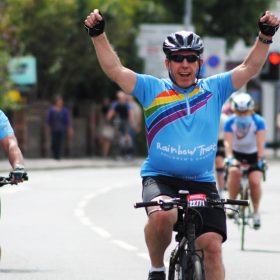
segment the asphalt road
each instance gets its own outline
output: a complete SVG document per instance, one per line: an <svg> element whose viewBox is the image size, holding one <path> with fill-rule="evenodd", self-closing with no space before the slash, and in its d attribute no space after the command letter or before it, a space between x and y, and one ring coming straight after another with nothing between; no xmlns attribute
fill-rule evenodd
<svg viewBox="0 0 280 280"><path fill-rule="evenodd" d="M133 203L140 200L141 194L141 181L139 175L139 167L123 167L117 168L81 168L29 172L30 180L20 186L5 187L0 190L2 206L2 214L0 226L0 243L2 250L2 254L0 266L0 280L51 280L55 279L64 280L92 280L125 279L142 280L146 279L149 262L147 252L144 241L143 230L146 218L144 210L133 208ZM257 279L274 280L279 280L280 268L280 224L278 215L280 194L280 189L278 183L280 163L272 162L268 171L267 180L263 186L263 198L261 207L262 221L262 228L258 231L250 230L247 235L246 244L246 251L240 252L240 233L236 225L228 221L228 241L223 245L224 261L227 273L227 280ZM166 262L168 258L168 251L166 255Z"/></svg>

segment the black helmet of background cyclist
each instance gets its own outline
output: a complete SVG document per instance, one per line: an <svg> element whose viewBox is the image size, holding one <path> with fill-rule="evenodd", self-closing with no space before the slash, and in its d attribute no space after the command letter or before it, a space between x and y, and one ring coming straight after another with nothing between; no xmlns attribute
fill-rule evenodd
<svg viewBox="0 0 280 280"><path fill-rule="evenodd" d="M169 57L171 53L176 51L185 50L195 51L198 55L202 54L204 49L204 45L202 39L198 35L193 32L187 31L178 31L167 36L167 37L163 43L163 50L167 58L168 57Z"/></svg>

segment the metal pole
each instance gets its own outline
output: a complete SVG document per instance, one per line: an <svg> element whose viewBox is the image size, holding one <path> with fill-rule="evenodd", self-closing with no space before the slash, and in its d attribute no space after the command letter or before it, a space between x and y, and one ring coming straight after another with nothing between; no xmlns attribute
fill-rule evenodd
<svg viewBox="0 0 280 280"><path fill-rule="evenodd" d="M185 8L184 23L184 27L185 25L186 29L190 29L191 27L192 21L191 16L192 18L192 0L185 0Z"/></svg>
<svg viewBox="0 0 280 280"><path fill-rule="evenodd" d="M278 152L280 140L280 129L277 124L277 119L278 115L280 112L280 80L278 80L275 84L275 93L274 91L275 96L274 103L275 104L274 109L274 123L275 121L274 130L274 146L275 144L274 151L274 158L276 159L278 156Z"/></svg>

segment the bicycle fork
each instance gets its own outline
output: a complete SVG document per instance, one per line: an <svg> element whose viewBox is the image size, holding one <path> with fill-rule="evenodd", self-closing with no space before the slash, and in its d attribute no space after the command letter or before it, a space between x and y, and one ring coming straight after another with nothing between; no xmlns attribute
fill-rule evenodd
<svg viewBox="0 0 280 280"><path fill-rule="evenodd" d="M195 269L194 264L195 266L195 260L199 260L201 272L201 277L204 277L204 259L203 250L199 249L199 250L195 249L195 228L194 224L188 224L188 232L186 233L187 237L185 236L176 236L176 240L179 242L177 247L171 252L169 267L169 275L168 279L171 280L175 279L182 280L192 280L195 273L194 271ZM178 276L175 278L174 272ZM200 278L203 279L205 278Z"/></svg>

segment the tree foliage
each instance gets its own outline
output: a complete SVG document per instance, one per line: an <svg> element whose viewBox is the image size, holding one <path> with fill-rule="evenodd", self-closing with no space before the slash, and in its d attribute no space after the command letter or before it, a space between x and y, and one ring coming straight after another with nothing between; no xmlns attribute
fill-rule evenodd
<svg viewBox="0 0 280 280"><path fill-rule="evenodd" d="M235 42L240 39L244 40L246 44L251 44L253 39L255 39L257 32L257 21L264 11L268 10L275 6L276 0L228 0L224 1L216 0L190 0L192 3L192 17L191 21L195 27L196 32L202 36L222 37L226 39L228 48L232 47ZM186 0L157 0L154 2L163 2L164 6L170 11L170 21L181 23L183 19ZM177 8L182 6L182 9Z"/></svg>
<svg viewBox="0 0 280 280"><path fill-rule="evenodd" d="M99 100L104 95L114 96L117 86L106 77L100 68L90 40L83 27L83 21L93 8L98 7L103 13L106 18L106 30L111 42L125 65L137 71L141 71L143 62L136 56L137 50L134 42L140 23L183 23L185 0L136 0L132 1L120 0L2 0L0 8L0 26L3 42L0 46L0 72L3 65L3 56L7 60L7 56L24 55L31 54L36 57L38 78L37 93L38 98L50 99L54 95L59 93L72 100L91 99ZM230 47L237 39L243 38L248 44L257 32L256 22L260 14L269 7L275 0L229 0L225 1L213 0L193 0L193 12L192 21L198 34L203 35L225 37Z"/></svg>

